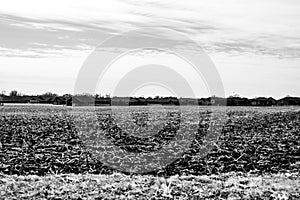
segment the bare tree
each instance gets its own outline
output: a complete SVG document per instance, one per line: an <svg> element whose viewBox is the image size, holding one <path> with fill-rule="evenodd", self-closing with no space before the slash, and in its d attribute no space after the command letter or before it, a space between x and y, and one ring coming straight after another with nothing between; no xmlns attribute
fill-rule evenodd
<svg viewBox="0 0 300 200"><path fill-rule="evenodd" d="M12 90L9 95L12 96L19 96L18 91L14 90Z"/></svg>

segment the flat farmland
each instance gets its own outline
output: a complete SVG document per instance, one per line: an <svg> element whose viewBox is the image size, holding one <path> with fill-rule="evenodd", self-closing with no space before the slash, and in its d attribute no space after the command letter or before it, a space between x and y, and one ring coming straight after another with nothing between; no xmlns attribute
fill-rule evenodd
<svg viewBox="0 0 300 200"><path fill-rule="evenodd" d="M158 193L153 195L160 198L173 198L178 197L178 188L169 191L167 186L170 179L183 183L186 179L193 180L201 179L208 177L208 184L214 184L214 191L220 191L223 186L217 187L213 179L227 182L235 177L239 180L249 177L249 185L255 178L272 177L294 177L283 179L299 186L300 156L300 107L273 107L267 108L245 107L179 107L132 107L128 108L118 107L109 108L65 107L53 106L7 105L0 108L0 159L1 187L5 187L4 195L13 194L7 187L11 184L16 186L19 179L27 180L28 187L34 183L33 179L44 182L70 178L79 179L90 177L118 182L115 177L117 173L122 177L121 181L130 179L133 185L124 190L117 187L116 198L133 198L131 193L125 191L138 190L142 193L148 187L136 180L144 179L149 182L149 188L158 184ZM155 162L150 166L148 160L142 155L153 155L159 158L168 158L168 162ZM139 155L139 161L143 161L144 165L137 165L131 170L132 165L128 164L128 160L135 162L135 155ZM287 196L293 198L299 197L299 191L294 188L292 193L287 192ZM271 192L263 192L256 195L274 196L278 195ZM128 152L131 154L122 157L120 152ZM164 157L162 149L169 152L168 156ZM239 189L240 198L246 198ZM34 191L38 193L36 197L40 197L42 191ZM218 194L225 198L229 196L229 194ZM197 181L193 181L192 185L195 189ZM58 197L67 198L61 194L57 194ZM187 199L190 194L181 197ZM215 195L207 198L215 199ZM207 151L203 153L204 146ZM100 187L106 187L104 183ZM251 198L247 192L247 198ZM98 195L92 195L93 199ZM195 177L190 179L186 177Z"/></svg>

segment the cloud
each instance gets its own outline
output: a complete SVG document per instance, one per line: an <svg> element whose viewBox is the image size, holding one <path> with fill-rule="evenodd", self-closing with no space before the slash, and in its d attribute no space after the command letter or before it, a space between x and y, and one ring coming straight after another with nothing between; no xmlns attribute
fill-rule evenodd
<svg viewBox="0 0 300 200"><path fill-rule="evenodd" d="M30 57L65 56L74 51L90 51L107 38L125 31L150 27L158 27L173 30L186 35L197 42L209 53L246 54L265 55L283 58L300 58L299 38L299 20L295 19L300 17L297 13L300 3L290 0L284 2L276 0L263 2L256 0L249 2L243 2L232 0L222 3L218 1L168 1L164 2L158 1L145 1L141 2L129 0L123 1L115 0L108 4L84 3L78 1L63 3L56 1L50 2L45 6L38 3L34 5L30 12L25 8L30 7L29 3L15 7L13 3L7 4L7 9L0 8L0 28L1 32L0 43L2 56L26 56ZM154 38L162 38L168 40L170 44L179 42L171 35L163 35L152 32L147 34ZM275 9L268 9L268 5L272 5ZM180 41L185 46L187 41ZM17 9L23 5L25 9Z"/></svg>
<svg viewBox="0 0 300 200"><path fill-rule="evenodd" d="M72 22L53 20L39 20L15 16L9 15L0 15L0 29L1 30L0 44L2 55L7 56L24 56L35 57L56 55L66 55L62 51L71 50L77 50L81 51L86 50L90 50L93 48L94 44L93 40L102 40L107 35L102 28L98 30L96 26L80 24ZM90 35L96 35L93 37Z"/></svg>
<svg viewBox="0 0 300 200"><path fill-rule="evenodd" d="M255 35L250 38L246 39L234 39L221 42L217 42L212 45L213 51L226 53L233 54L245 54L260 55L264 55L273 56L279 58L300 58L300 45L296 45L300 43L300 38L296 38L286 37L278 35L269 35Z"/></svg>

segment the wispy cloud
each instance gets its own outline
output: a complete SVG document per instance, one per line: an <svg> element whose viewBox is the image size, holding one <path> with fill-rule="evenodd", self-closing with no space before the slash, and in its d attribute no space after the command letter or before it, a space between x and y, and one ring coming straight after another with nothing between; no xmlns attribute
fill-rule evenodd
<svg viewBox="0 0 300 200"><path fill-rule="evenodd" d="M22 1L16 0L10 0L0 5L0 88L8 91L14 89L27 93L32 93L52 91L60 93L72 92L77 73L87 57L97 46L108 38L127 31L139 29L140 36L147 36L157 43L162 42L168 44L172 47L190 49L189 41L163 31L148 31L150 27L171 30L181 33L197 43L209 54L219 71L227 94L234 92L250 96L261 95L281 97L286 94L299 95L300 29L300 0L251 0L247 1L235 0L190 0L186 1L174 0L110 0L109 2L97 1L67 0L53 0L49 1L31 0ZM130 43L138 43L143 44L143 40L136 38L127 38L127 43L102 46L103 50L116 54L131 47ZM149 50L137 52L135 56L139 59L145 55L163 53ZM123 69L125 64L132 66L133 60L120 64ZM169 66L176 65L175 61Z"/></svg>
<svg viewBox="0 0 300 200"><path fill-rule="evenodd" d="M30 13L12 6L5 9L0 10L0 28L1 32L0 43L1 56L26 56L33 57L63 55L69 50L83 51L92 49L109 36L133 29L148 27L160 27L174 30L187 35L202 45L204 49L210 53L224 52L230 54L242 54L246 53L276 56L282 58L300 58L300 52L299 42L300 24L296 17L300 18L298 10L300 3L292 0L284 1L262 1L241 2L232 0L222 3L218 1L190 1L186 2L172 1L163 2L157 1L146 1L141 2L128 0L129 1L113 1L109 5L101 4L91 4L75 2L70 6L56 2L44 6L37 4L36 10ZM55 9L56 13L51 11L52 6L60 6L60 9ZM268 3L276 8L271 9L267 8ZM170 35L166 39L177 40ZM154 38L156 33L150 33Z"/></svg>

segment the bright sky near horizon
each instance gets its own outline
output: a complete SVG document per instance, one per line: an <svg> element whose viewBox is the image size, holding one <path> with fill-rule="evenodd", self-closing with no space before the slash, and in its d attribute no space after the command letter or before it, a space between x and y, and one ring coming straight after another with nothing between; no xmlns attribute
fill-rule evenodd
<svg viewBox="0 0 300 200"><path fill-rule="evenodd" d="M222 80L226 96L236 94L247 97L264 96L283 97L287 95L300 96L300 1L296 0L198 0L182 1L168 0L164 1L154 0L139 1L127 0L96 1L56 0L47 1L31 0L23 1L11 0L1 2L0 13L0 91L10 91L15 89L26 94L38 94L48 92L53 92L61 94L74 92L74 85L80 69L87 58L99 44L108 38L117 34L139 28L152 27L162 27L177 31L187 36L198 43L208 55L214 63ZM167 95L171 93L162 88L150 87L138 90L137 95ZM110 82L116 81L114 76L107 75L106 84L99 93L109 93ZM129 60L124 58L124 63L118 63L114 66L131 66L135 59ZM211 95L203 88L203 93L199 92L196 96L206 96ZM178 61L173 60L169 65L180 65ZM139 64L147 64L146 60ZM117 69L111 73L119 73ZM175 39L170 36L170 40Z"/></svg>

